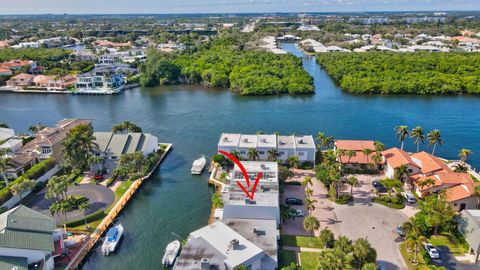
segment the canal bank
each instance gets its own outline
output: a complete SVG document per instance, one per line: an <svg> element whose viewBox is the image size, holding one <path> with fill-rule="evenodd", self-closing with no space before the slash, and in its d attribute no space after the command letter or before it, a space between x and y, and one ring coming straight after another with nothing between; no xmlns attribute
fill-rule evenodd
<svg viewBox="0 0 480 270"><path fill-rule="evenodd" d="M393 130L394 126L404 124L411 128L419 124L426 130L440 128L445 144L435 150L437 155L450 159L458 159L457 152L462 147L471 148L475 154L468 160L475 167L480 167L480 114L476 113L480 104L480 98L468 96L356 96L341 91L322 68L317 65L313 56L304 56L303 61L305 69L314 76L316 93L308 96L276 96L256 97L235 95L224 89L208 89L195 85L178 85L133 89L114 96L55 95L0 93L0 121L8 124L18 132L27 132L29 125L41 122L48 125L54 124L61 118L74 117L95 119L96 130L109 130L113 124L128 120L157 136L160 140L174 143L175 149L164 160L160 167L161 173L154 174L137 192L135 198L124 209L120 217L126 233L118 252L112 256L105 257L98 251L92 251L82 269L124 270L129 269L159 269L165 246L176 238L172 233L185 237L192 231L207 225L211 207L211 199L214 189L208 186L206 173L199 177L190 175L191 163L201 154L210 156L216 153L216 146L222 132L255 133L259 130L269 134L277 131L283 134L316 134L319 130L340 139L371 139L383 141L387 147L400 146ZM407 138L406 150L415 152L415 145ZM302 55L292 44L286 50Z"/></svg>

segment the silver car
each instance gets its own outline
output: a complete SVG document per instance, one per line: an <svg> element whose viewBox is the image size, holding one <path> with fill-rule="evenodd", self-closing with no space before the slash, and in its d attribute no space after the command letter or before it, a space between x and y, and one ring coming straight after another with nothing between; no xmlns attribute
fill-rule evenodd
<svg viewBox="0 0 480 270"><path fill-rule="evenodd" d="M416 202L416 198L410 193L405 193L405 195L404 195L407 202L410 203L414 203Z"/></svg>
<svg viewBox="0 0 480 270"><path fill-rule="evenodd" d="M428 253L430 257L430 258L434 259L438 259L439 258L439 254L437 250L433 245L429 243L425 243L424 245L425 249Z"/></svg>

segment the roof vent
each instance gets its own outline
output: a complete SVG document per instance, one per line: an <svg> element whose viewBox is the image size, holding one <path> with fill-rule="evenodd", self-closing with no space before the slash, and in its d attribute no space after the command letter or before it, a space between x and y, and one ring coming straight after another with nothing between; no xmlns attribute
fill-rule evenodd
<svg viewBox="0 0 480 270"><path fill-rule="evenodd" d="M300 139L299 142L299 144L303 144L304 143L303 139Z"/></svg>
<svg viewBox="0 0 480 270"><path fill-rule="evenodd" d="M245 143L248 143L248 138L244 138L242 141Z"/></svg>
<svg viewBox="0 0 480 270"><path fill-rule="evenodd" d="M210 268L210 263L208 258L202 258L200 262L201 266L200 264L201 267L199 267L203 270L211 269Z"/></svg>
<svg viewBox="0 0 480 270"><path fill-rule="evenodd" d="M237 239L233 239L231 240L230 241L230 249L235 249L239 244L239 240Z"/></svg>

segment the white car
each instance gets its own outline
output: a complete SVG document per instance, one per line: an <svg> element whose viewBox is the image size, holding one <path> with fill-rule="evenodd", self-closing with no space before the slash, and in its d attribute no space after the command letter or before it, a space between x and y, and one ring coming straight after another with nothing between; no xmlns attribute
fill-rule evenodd
<svg viewBox="0 0 480 270"><path fill-rule="evenodd" d="M425 249L428 253L430 257L430 258L435 259L439 258L439 254L437 250L433 245L429 243L425 243L424 245Z"/></svg>
<svg viewBox="0 0 480 270"><path fill-rule="evenodd" d="M292 209L292 212L293 216L298 217L304 217L304 213L303 210L299 209Z"/></svg>
<svg viewBox="0 0 480 270"><path fill-rule="evenodd" d="M410 203L414 203L416 202L416 198L410 193L405 193L405 195L404 195L407 202Z"/></svg>

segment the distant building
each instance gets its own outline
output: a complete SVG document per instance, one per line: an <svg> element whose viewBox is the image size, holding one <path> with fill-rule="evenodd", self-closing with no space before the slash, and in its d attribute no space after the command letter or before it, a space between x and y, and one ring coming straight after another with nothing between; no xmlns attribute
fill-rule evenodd
<svg viewBox="0 0 480 270"><path fill-rule="evenodd" d="M248 159L248 151L252 148L256 149L259 155L260 160L268 160L268 151L272 149L278 150L279 155L277 159L287 163L289 156L297 156L301 163L308 162L315 164L316 147L313 137L310 135L301 136L297 135L286 136L278 135L268 135L264 134L254 135L223 133L222 134L218 143L218 150L222 150L228 152L237 151L242 159Z"/></svg>
<svg viewBox="0 0 480 270"><path fill-rule="evenodd" d="M54 219L50 217L24 206L20 205L0 215L0 231L0 264L3 269L30 269L28 265L38 265L35 269L46 270L52 270L55 268L54 263L54 257L62 254L63 244L62 233L56 229L56 224Z"/></svg>
<svg viewBox="0 0 480 270"><path fill-rule="evenodd" d="M142 152L145 156L158 150L158 139L156 136L146 133L134 133L118 134L111 132L95 132L94 135L96 144L98 145L98 154L113 160L118 160L123 154L139 152Z"/></svg>
<svg viewBox="0 0 480 270"><path fill-rule="evenodd" d="M116 69L111 67L98 67L89 72L83 74L77 75L77 80L75 86L78 92L95 93L115 93L120 91L122 87L125 83L124 75L121 73L116 71Z"/></svg>
<svg viewBox="0 0 480 270"><path fill-rule="evenodd" d="M296 30L301 31L318 31L321 30L317 27L319 26L313 25L309 25L303 24Z"/></svg>
<svg viewBox="0 0 480 270"><path fill-rule="evenodd" d="M15 133L13 129L7 128L0 128L0 141L4 141L9 139L15 136Z"/></svg>

